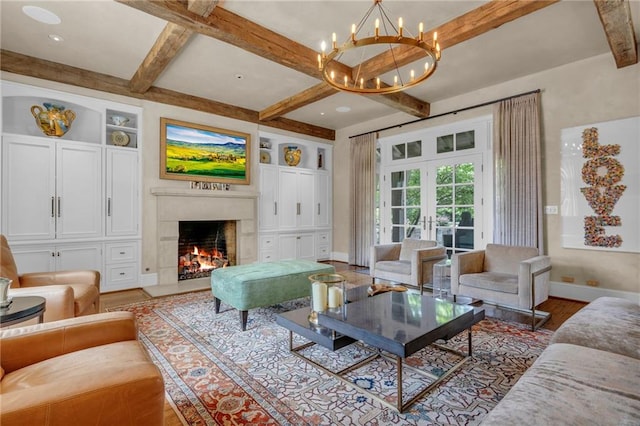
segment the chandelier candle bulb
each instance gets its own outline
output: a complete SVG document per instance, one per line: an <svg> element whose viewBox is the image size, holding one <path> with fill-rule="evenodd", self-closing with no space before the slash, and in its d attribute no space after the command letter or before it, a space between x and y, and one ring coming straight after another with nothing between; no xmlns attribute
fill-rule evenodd
<svg viewBox="0 0 640 426"><path fill-rule="evenodd" d="M345 74L344 79L344 85L347 86L348 86L348 78Z"/></svg>
<svg viewBox="0 0 640 426"><path fill-rule="evenodd" d="M376 19L375 22L375 37L376 39L379 38L379 19Z"/></svg>
<svg viewBox="0 0 640 426"><path fill-rule="evenodd" d="M322 68L322 58L321 54L318 54L318 64L320 71Z"/></svg>
<svg viewBox="0 0 640 426"><path fill-rule="evenodd" d="M434 48L437 48L437 31L434 31L433 36L433 44Z"/></svg>
<svg viewBox="0 0 640 426"><path fill-rule="evenodd" d="M330 76L331 74L331 79L332 81L335 80L335 72L333 71L331 71Z"/></svg>
<svg viewBox="0 0 640 426"><path fill-rule="evenodd" d="M332 48L335 50L337 50L337 36L335 32L333 33L332 34Z"/></svg>
<svg viewBox="0 0 640 426"><path fill-rule="evenodd" d="M415 73L413 69L410 72L410 80L413 81L415 77Z"/></svg>
<svg viewBox="0 0 640 426"><path fill-rule="evenodd" d="M354 24L352 24L351 31L351 38L354 43L356 39L356 37L355 39L356 31L356 25Z"/></svg>
<svg viewBox="0 0 640 426"><path fill-rule="evenodd" d="M422 22L420 22L419 25L419 41L422 42L423 40L424 34L423 29L424 31L424 27Z"/></svg>
<svg viewBox="0 0 640 426"><path fill-rule="evenodd" d="M363 89L364 87L364 80L362 77L360 80L360 88Z"/></svg>
<svg viewBox="0 0 640 426"><path fill-rule="evenodd" d="M398 75L394 76L394 86L397 86L398 82L398 76L396 76Z"/></svg>
<svg viewBox="0 0 640 426"><path fill-rule="evenodd" d="M376 78L376 88L379 89L380 87L380 78Z"/></svg>
<svg viewBox="0 0 640 426"><path fill-rule="evenodd" d="M403 37L403 20L401 16L398 21L399 26L398 35L399 37Z"/></svg>

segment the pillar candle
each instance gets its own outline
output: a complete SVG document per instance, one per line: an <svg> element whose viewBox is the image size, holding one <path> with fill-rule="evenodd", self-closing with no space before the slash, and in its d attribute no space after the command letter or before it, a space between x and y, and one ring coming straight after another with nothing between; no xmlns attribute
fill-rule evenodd
<svg viewBox="0 0 640 426"><path fill-rule="evenodd" d="M327 284L319 282L314 282L312 285L312 307L313 311L320 312L326 310L327 302Z"/></svg>
<svg viewBox="0 0 640 426"><path fill-rule="evenodd" d="M341 297L342 297L340 289L336 287L330 287L328 290L328 307L331 308L336 308L340 306L341 304Z"/></svg>

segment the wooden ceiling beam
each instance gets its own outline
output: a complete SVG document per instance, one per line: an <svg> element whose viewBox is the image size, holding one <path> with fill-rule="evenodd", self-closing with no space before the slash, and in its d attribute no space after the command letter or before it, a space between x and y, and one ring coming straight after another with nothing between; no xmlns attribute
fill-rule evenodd
<svg viewBox="0 0 640 426"><path fill-rule="evenodd" d="M608 42L616 63L618 69L638 63L638 50L631 13L629 0L594 0L595 5L604 29Z"/></svg>
<svg viewBox="0 0 640 426"><path fill-rule="evenodd" d="M292 120L278 119L265 122L260 121L258 112L244 108L165 89L153 87L143 94L132 92L129 88L128 80L123 79L104 74L20 54L2 49L0 53L0 69L8 72L48 80L109 93L191 109L285 130L329 140L335 140L335 134L334 130Z"/></svg>
<svg viewBox="0 0 640 426"><path fill-rule="evenodd" d="M131 91L138 93L143 93L149 89L190 38L194 32L169 21L159 36L132 78L129 84ZM201 16L205 17L210 15L220 0L189 0L188 5L188 10Z"/></svg>
<svg viewBox="0 0 640 426"><path fill-rule="evenodd" d="M260 120L265 121L271 120L284 115L292 111L330 96L336 93L336 89L323 82L322 82L303 91L293 96L287 98L277 103L266 108L259 113Z"/></svg>

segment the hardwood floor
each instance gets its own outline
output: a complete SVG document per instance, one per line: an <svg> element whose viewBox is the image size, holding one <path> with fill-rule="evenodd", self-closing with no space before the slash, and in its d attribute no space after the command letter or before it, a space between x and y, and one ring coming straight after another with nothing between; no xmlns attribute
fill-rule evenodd
<svg viewBox="0 0 640 426"><path fill-rule="evenodd" d="M587 303L557 298L551 297L547 301L540 305L539 309L543 311L551 313L551 317L545 324L543 328L555 330L565 321L576 312L583 307ZM101 311L106 312L108 309L127 304L152 299L149 295L141 289L134 289L125 291L103 294L101 297ZM366 285L371 283L371 278L368 274L356 272L361 267L356 267L340 262L326 262L333 265L340 274L344 275L349 283L359 285ZM182 426L182 423L169 403L165 401L165 426Z"/></svg>

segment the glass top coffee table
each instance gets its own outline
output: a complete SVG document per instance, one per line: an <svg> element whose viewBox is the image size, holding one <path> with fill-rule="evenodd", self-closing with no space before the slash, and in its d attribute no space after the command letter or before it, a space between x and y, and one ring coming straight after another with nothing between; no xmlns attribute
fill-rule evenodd
<svg viewBox="0 0 640 426"><path fill-rule="evenodd" d="M309 324L307 318L309 307L279 314L276 322L289 330L289 348L292 353L360 391L366 393L383 404L402 412L420 398L433 389L457 370L472 356L472 338L471 327L484 318L484 309L476 307L458 304L443 300L408 292L388 292L349 303L337 312L324 312L319 314L319 329ZM441 340L448 340L466 330L468 334L468 351L464 353L442 345L437 346L463 357L443 374L436 376L421 370L412 369L433 380L406 402L403 397L403 360L422 349ZM397 377L396 384L397 397L395 405L346 379L344 375L379 357L384 357L395 361ZM314 344L319 344L331 350L335 350L358 341L376 349L371 356L337 372L330 369L304 355L300 352ZM311 341L297 347L293 346L293 332Z"/></svg>

